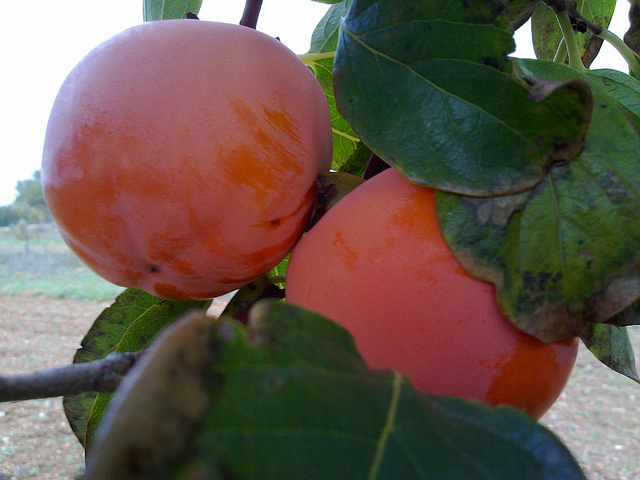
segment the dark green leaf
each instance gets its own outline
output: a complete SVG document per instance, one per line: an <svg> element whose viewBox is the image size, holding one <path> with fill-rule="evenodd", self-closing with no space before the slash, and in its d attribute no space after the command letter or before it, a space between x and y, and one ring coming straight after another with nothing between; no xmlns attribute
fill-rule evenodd
<svg viewBox="0 0 640 480"><path fill-rule="evenodd" d="M150 21L166 19L184 19L188 13L198 14L203 0L143 0L143 17L144 21Z"/></svg>
<svg viewBox="0 0 640 480"><path fill-rule="evenodd" d="M580 149L590 117L590 94L585 84L572 83L558 88L551 94L534 100L526 86L512 78L508 53L514 49L512 33L504 17L499 13L501 2L468 2L464 1L436 2L381 0L355 0L342 23L334 66L334 83L338 108L356 133L371 150L411 180L443 190L481 196L510 193L530 188L543 178L553 160L571 160Z"/></svg>
<svg viewBox="0 0 640 480"><path fill-rule="evenodd" d="M441 229L455 256L470 273L495 284L498 302L505 313L518 327L546 341L583 334L590 325L605 321L640 297L640 224L637 219L640 208L640 137L629 111L614 100L602 86L602 79L592 75L586 75L594 94L593 118L582 153L570 163L554 165L545 179L529 192L514 196L489 199L478 199L447 194L437 195L437 206ZM579 75L576 71L561 64L531 60L519 60L518 65L526 75L563 81Z"/></svg>
<svg viewBox="0 0 640 480"><path fill-rule="evenodd" d="M636 370L634 353L626 328L605 324L599 324L591 326L586 333L582 336L582 340L590 351L604 364L613 370L631 379L640 384L640 379Z"/></svg>
<svg viewBox="0 0 640 480"><path fill-rule="evenodd" d="M559 45L563 37L553 10L541 2L532 14L532 36L535 54L538 59L545 60L553 60ZM578 12L589 21L598 26L608 27L615 8L616 0L590 0L577 2ZM576 33L580 55L585 66L589 66L596 57L602 44L602 40L588 31L584 33Z"/></svg>
<svg viewBox="0 0 640 480"><path fill-rule="evenodd" d="M259 302L252 311L248 328L227 318L207 323L202 317L180 322L161 337L148 355L145 365L136 365L109 412L94 452L88 459L87 480L106 478L128 478L134 465L139 478L314 479L488 479L584 479L580 467L560 441L532 418L506 407L492 408L477 402L418 394L399 373L368 370L356 350L352 339L344 329L320 316L279 301ZM201 369L201 354L187 366L181 359L195 338L202 339L203 333L210 331L211 365ZM187 377L193 403L184 396L185 381L179 389L171 389L171 370ZM177 443L163 441L163 432L184 432ZM195 374L204 371L204 381L198 381ZM203 391L208 391L208 400L199 399ZM198 413L199 420L184 412Z"/></svg>
<svg viewBox="0 0 640 480"><path fill-rule="evenodd" d="M114 351L124 352L137 351L146 347L161 328L182 315L185 311L196 308L206 308L208 301L179 302L160 299L140 290L128 289L118 296L115 303L101 313L83 340L74 358L74 363L85 362L99 359ZM63 402L66 414L73 431L83 445L87 444L95 423L93 410L96 416L101 414L103 408L96 409L95 402L101 397L108 398L110 395L88 392L83 394L65 397Z"/></svg>

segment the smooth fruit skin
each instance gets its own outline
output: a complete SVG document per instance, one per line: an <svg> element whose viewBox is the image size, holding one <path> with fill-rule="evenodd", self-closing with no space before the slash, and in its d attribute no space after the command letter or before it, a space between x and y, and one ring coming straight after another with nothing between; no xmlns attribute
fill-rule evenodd
<svg viewBox="0 0 640 480"><path fill-rule="evenodd" d="M66 242L91 269L115 284L143 289L160 297L182 300L211 298L239 288L271 268L287 254L302 232L314 198L316 175L331 166L331 125L326 99L315 78L297 56L278 41L252 29L235 25L193 20L170 20L145 23L124 31L94 49L70 72L55 100L46 133L42 167L44 196Z"/></svg>
<svg viewBox="0 0 640 480"><path fill-rule="evenodd" d="M441 235L436 219L433 190L411 183L393 169L388 169L369 180L339 201L294 248L287 267L286 296L288 301L321 313L342 325L350 331L363 358L372 368L397 370L406 376L418 391L480 400L493 405L509 404L539 419L558 397L567 381L575 361L578 344L577 338L546 344L516 329L499 311L492 285L469 276L452 256Z"/></svg>

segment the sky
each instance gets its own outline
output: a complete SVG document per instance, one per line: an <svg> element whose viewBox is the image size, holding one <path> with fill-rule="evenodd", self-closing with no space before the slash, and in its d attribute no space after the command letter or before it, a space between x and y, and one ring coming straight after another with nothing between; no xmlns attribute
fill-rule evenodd
<svg viewBox="0 0 640 480"><path fill-rule="evenodd" d="M49 112L59 88L66 76L80 59L98 44L124 29L142 22L142 0L111 0L107 2L97 2L93 0L30 0L28 10L0 16L0 62L2 69L0 96L0 206L12 203L15 197L15 184L20 180L31 178L32 173L40 168L42 148ZM264 0L258 24L258 30L280 38L283 43L296 53L305 53L308 49L312 31L327 9L327 5L306 0ZM199 16L203 20L238 23L244 7L244 0L204 0ZM611 47L605 46L591 68L616 68L627 72L626 65ZM619 36L623 35L628 24L627 16L629 5L627 1L620 0L610 29ZM516 32L517 57L533 57L529 29L527 25Z"/></svg>

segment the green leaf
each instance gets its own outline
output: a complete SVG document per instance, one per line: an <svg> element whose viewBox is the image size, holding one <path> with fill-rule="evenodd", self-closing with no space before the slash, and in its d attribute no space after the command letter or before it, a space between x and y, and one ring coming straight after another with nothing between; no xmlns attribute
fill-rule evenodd
<svg viewBox="0 0 640 480"><path fill-rule="evenodd" d="M151 307L158 303L160 299L140 290L128 289L118 296L113 304L101 313L81 342L81 347L74 356L73 363L82 363L100 359L113 352L127 329L134 320ZM86 392L81 394L65 396L63 402L65 414L74 433L81 444L85 445L85 435L89 414L97 394L93 392Z"/></svg>
<svg viewBox="0 0 640 480"><path fill-rule="evenodd" d="M529 87L511 77L511 64L507 56L514 48L512 33L503 15L499 13L502 2L471 1L434 2L383 0L355 0L342 23L334 66L334 81L338 109L364 143L384 161L400 170L410 180L439 189L476 196L511 193L529 188L542 180L553 160L571 160L580 149L590 117L590 93L584 83L567 84L547 96L531 99Z"/></svg>
<svg viewBox="0 0 640 480"><path fill-rule="evenodd" d="M347 161L341 165L338 169L339 172L348 173L362 177L371 158L372 154L371 150L363 142L359 142Z"/></svg>
<svg viewBox="0 0 640 480"><path fill-rule="evenodd" d="M418 394L399 373L369 370L356 351L352 337L343 328L316 314L282 302L264 301L253 307L248 327L229 319L186 318L166 331L125 380L116 396L87 464L87 480L102 478L127 478L134 466L140 478L224 478L245 479L440 479L444 478L485 479L489 478L584 479L584 475L564 445L555 436L531 418L508 407L493 408L477 402ZM202 350L201 344L210 345L208 357ZM193 358L185 362L186 352L194 352ZM181 379L179 388L171 388L177 378ZM170 433L176 442L163 440Z"/></svg>
<svg viewBox="0 0 640 480"><path fill-rule="evenodd" d="M632 346L626 328L605 324L598 324L590 327L586 333L582 336L582 340L590 351L604 364L616 372L626 376L631 379L640 384L640 380L635 365L635 359Z"/></svg>
<svg viewBox="0 0 640 480"><path fill-rule="evenodd" d="M640 82L636 79L628 75L617 70L605 69L599 69L586 72L602 85L609 95L630 111L630 113L640 118Z"/></svg>
<svg viewBox="0 0 640 480"><path fill-rule="evenodd" d="M312 37L310 50L308 54L302 56L303 60L309 65L323 89L329 108L333 134L333 144L332 169L337 170L348 160L359 142L349 125L339 113L335 102L333 84L333 56L336 48L338 36L338 28L341 16L345 14L352 0L343 0L332 5L327 11L314 30Z"/></svg>
<svg viewBox="0 0 640 480"><path fill-rule="evenodd" d="M285 276L288 264L290 257L290 253L289 253L274 267L270 271L268 276L271 277L277 276L280 277Z"/></svg>
<svg viewBox="0 0 640 480"><path fill-rule="evenodd" d="M144 21L152 21L166 19L181 19L186 18L187 13L192 13L197 15L202 4L202 0L143 0L143 17Z"/></svg>
<svg viewBox="0 0 640 480"><path fill-rule="evenodd" d="M268 276L264 275L239 289L229 302L225 308L221 315L232 317L237 317L239 314L242 318L246 318L249 308L260 299L265 297L275 290L279 292L280 290L277 286L273 285ZM240 312L245 312L243 316Z"/></svg>
<svg viewBox="0 0 640 480"><path fill-rule="evenodd" d="M531 18L532 26L532 37L534 49L537 58L543 60L553 60L563 36L557 22L555 12L541 1L535 9ZM585 0L577 2L578 11L581 15L594 24L605 28L609 26L615 8L616 0ZM602 40L588 31L584 33L577 33L579 52L585 66L589 66L596 57L602 44Z"/></svg>
<svg viewBox="0 0 640 480"><path fill-rule="evenodd" d="M205 308L209 301L178 302L161 299L139 290L128 289L118 296L113 304L100 314L81 343L81 347L74 357L74 363L86 362L99 359L114 351L128 352L141 350L147 346L160 329L180 316L186 311L196 308ZM78 395L66 396L63 401L65 412L74 433L83 445L87 445L96 421L104 409L104 399L108 399L110 395L88 392ZM96 402L102 406L96 409Z"/></svg>
<svg viewBox="0 0 640 480"><path fill-rule="evenodd" d="M470 274L495 283L499 306L517 327L545 341L581 335L594 323L605 322L640 296L640 224L636 218L640 209L640 139L637 126L628 110L613 99L602 86L602 78L587 74L594 96L593 116L582 153L570 163L554 165L545 179L528 192L512 196L481 199L445 194L437 195L438 218L443 235L458 260ZM519 60L518 65L525 75L562 81L579 76L576 71L561 64L532 60Z"/></svg>

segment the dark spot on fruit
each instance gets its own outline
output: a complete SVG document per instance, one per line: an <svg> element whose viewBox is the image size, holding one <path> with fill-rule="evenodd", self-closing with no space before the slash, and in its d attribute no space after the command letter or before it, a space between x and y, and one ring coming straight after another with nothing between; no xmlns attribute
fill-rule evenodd
<svg viewBox="0 0 640 480"><path fill-rule="evenodd" d="M149 268L149 272L152 273L156 273L160 270L159 269L158 267L154 265L150 265Z"/></svg>

